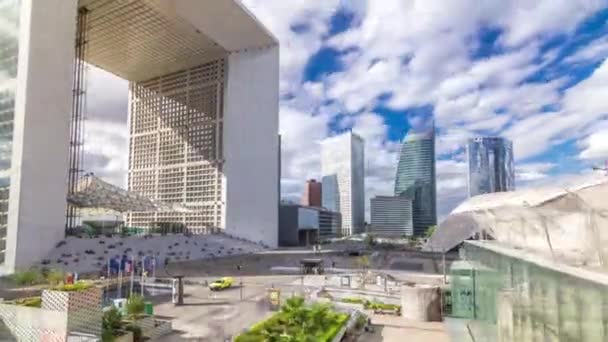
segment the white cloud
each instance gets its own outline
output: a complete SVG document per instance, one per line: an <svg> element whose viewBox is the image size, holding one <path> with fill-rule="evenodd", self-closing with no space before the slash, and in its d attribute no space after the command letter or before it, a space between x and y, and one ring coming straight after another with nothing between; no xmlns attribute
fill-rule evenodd
<svg viewBox="0 0 608 342"><path fill-rule="evenodd" d="M583 140L582 145L583 149L580 153L579 157L582 159L597 160L608 159L608 130L603 130L594 133L589 136Z"/></svg>
<svg viewBox="0 0 608 342"><path fill-rule="evenodd" d="M548 177L547 173L553 169L557 166L555 163L526 163L522 164L518 164L515 169L517 182L524 182L533 181L541 179Z"/></svg>
<svg viewBox="0 0 608 342"><path fill-rule="evenodd" d="M116 123L108 121L96 120L88 120L85 124L84 165L86 172L93 172L98 176L111 183L121 187L126 188L126 184L128 156L128 127L123 123Z"/></svg>
<svg viewBox="0 0 608 342"><path fill-rule="evenodd" d="M258 18L280 41L281 81L280 87L282 92L294 92L298 90L302 79L302 72L311 55L315 53L321 48L323 38L328 32L331 18L340 4L339 0L316 1L298 0L243 0L244 3ZM293 25L302 25L306 28L297 33L292 30Z"/></svg>

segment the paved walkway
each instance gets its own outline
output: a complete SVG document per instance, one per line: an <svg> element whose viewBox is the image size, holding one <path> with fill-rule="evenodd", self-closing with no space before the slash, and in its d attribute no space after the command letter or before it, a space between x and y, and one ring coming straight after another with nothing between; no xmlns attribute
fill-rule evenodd
<svg viewBox="0 0 608 342"><path fill-rule="evenodd" d="M425 342L429 341L438 342L449 342L450 340L443 322L414 322L405 320L400 317L384 315L375 315L371 318L375 330L373 334L365 333L359 337L359 342L400 342L404 341L411 342Z"/></svg>

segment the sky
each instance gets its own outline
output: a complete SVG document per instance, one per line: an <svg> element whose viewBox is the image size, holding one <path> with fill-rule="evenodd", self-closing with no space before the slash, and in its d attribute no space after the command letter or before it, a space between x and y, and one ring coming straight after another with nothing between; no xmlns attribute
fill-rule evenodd
<svg viewBox="0 0 608 342"><path fill-rule="evenodd" d="M513 141L516 166L516 186L520 188L548 184L559 184L588 173L596 165L603 165L608 156L608 0L322 0L243 0L243 2L280 41L280 133L282 137L282 198L298 200L306 178L320 178L320 140L352 129L365 139L366 171L366 204L373 195L392 195L400 142L406 133L434 122L437 134L436 153L438 212L442 218L467 197L465 141L472 136L503 136ZM127 108L128 83L91 66L88 82L85 167L115 184L125 187L128 153Z"/></svg>

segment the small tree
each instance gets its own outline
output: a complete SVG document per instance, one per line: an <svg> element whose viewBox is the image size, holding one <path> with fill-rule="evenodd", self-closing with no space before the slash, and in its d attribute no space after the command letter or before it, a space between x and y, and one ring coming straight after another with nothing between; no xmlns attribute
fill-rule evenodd
<svg viewBox="0 0 608 342"><path fill-rule="evenodd" d="M122 325L122 316L120 312L116 307L112 306L109 310L105 311L103 315L102 326L102 341L106 342L107 341L113 341L116 333L121 329Z"/></svg>

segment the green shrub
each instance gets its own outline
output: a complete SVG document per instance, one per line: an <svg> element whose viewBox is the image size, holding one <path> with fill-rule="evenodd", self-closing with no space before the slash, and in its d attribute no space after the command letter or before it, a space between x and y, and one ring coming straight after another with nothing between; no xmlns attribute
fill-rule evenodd
<svg viewBox="0 0 608 342"><path fill-rule="evenodd" d="M294 297L287 300L279 312L264 321L258 323L251 327L249 331L237 337L235 342L255 342L278 341L287 341L284 336L289 336L289 341L304 341L327 342L332 340L340 330L349 317L347 314L339 313L332 310L330 306L317 304L311 306L305 305L304 300L298 297Z"/></svg>
<svg viewBox="0 0 608 342"><path fill-rule="evenodd" d="M357 316L357 318L355 324L356 329L360 330L361 329L367 324L368 320L368 318L364 315L361 314Z"/></svg>
<svg viewBox="0 0 608 342"><path fill-rule="evenodd" d="M44 275L47 282L52 285L56 285L60 284L64 281L65 277L65 273L61 270L50 270Z"/></svg>
<svg viewBox="0 0 608 342"><path fill-rule="evenodd" d="M79 281L73 284L63 284L53 287L53 290L58 291L70 292L75 291L80 291L88 289L94 286L91 282Z"/></svg>
<svg viewBox="0 0 608 342"><path fill-rule="evenodd" d="M103 333L108 332L112 336L121 329L122 325L122 315L116 307L112 306L111 308L105 311L103 315L102 323Z"/></svg>
<svg viewBox="0 0 608 342"><path fill-rule="evenodd" d="M41 271L36 269L32 269L21 271L16 272L11 276L14 283L21 286L26 286L40 284L44 283L44 278Z"/></svg>
<svg viewBox="0 0 608 342"><path fill-rule="evenodd" d="M144 297L139 295L134 294L136 295L131 295L128 299L126 305L126 310L128 315L134 317L132 316L137 316L143 314L145 310L145 304Z"/></svg>

